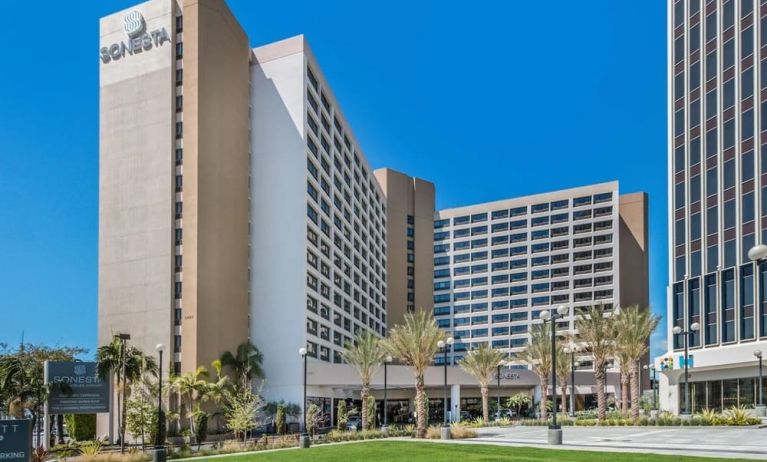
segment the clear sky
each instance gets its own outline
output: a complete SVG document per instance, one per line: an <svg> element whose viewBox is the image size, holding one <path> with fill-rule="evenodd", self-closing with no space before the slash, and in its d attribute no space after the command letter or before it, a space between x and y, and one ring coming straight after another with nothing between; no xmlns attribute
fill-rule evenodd
<svg viewBox="0 0 767 462"><path fill-rule="evenodd" d="M621 192L645 191L649 194L651 303L654 310L664 315L667 277L666 108L666 1L510 1L506 2L400 1L228 1L255 46L302 33L306 36L373 168L387 166L435 182L440 209L619 179ZM129 0L63 2L10 2L4 5L0 42L4 44L0 76L0 342L30 341L95 348L97 299L98 147L98 77L99 17L135 4ZM654 341L654 353L665 347L664 327Z"/></svg>

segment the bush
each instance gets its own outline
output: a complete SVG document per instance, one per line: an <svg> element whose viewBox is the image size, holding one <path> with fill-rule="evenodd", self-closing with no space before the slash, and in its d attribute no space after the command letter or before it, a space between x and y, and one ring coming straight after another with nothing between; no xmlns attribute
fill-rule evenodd
<svg viewBox="0 0 767 462"><path fill-rule="evenodd" d="M474 438L478 436L476 432L469 428L463 426L459 424L453 423L455 424L451 424L450 433L451 439L459 439Z"/></svg>
<svg viewBox="0 0 767 462"><path fill-rule="evenodd" d="M208 426L208 416L206 412L202 412L196 416L195 421L195 439L199 450L199 446L204 443L207 438Z"/></svg>
<svg viewBox="0 0 767 462"><path fill-rule="evenodd" d="M65 416L65 421L68 431L70 437L77 441L86 441L95 439L96 435L96 414L69 414Z"/></svg>

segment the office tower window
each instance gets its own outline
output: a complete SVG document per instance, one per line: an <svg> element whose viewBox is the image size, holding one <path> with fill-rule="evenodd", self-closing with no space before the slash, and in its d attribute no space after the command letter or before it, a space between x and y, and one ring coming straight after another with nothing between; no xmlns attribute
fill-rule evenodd
<svg viewBox="0 0 767 462"><path fill-rule="evenodd" d="M720 317L722 326L721 337L723 343L731 342L735 341L735 289L734 270L730 269L722 272L722 277L721 298L722 302L721 317Z"/></svg>
<svg viewBox="0 0 767 462"><path fill-rule="evenodd" d="M740 340L749 340L754 338L754 288L753 267L750 263L740 268L741 277L740 284Z"/></svg>
<svg viewBox="0 0 767 462"><path fill-rule="evenodd" d="M701 323L703 332L705 332L705 341L706 345L716 344L718 341L717 304L717 295L716 274L706 276L705 281L705 297L704 301L705 311L703 322Z"/></svg>

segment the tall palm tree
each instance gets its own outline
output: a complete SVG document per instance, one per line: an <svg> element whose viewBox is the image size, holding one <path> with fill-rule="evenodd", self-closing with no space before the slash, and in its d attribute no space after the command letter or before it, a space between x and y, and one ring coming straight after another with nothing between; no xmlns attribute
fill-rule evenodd
<svg viewBox="0 0 767 462"><path fill-rule="evenodd" d="M471 350L464 358L459 361L460 367L475 378L479 382L482 400L483 424L488 426L489 420L488 391L488 385L495 376L498 366L504 359L506 355L502 351L494 349L486 344L482 344L479 348Z"/></svg>
<svg viewBox="0 0 767 462"><path fill-rule="evenodd" d="M415 376L417 422L416 429L416 437L424 438L426 434L426 419L424 377L425 371L432 363L435 355L439 349L438 342L447 338L445 332L438 327L431 313L420 309L415 312L404 314L404 325L397 325L390 330L389 338L382 341L384 349L412 368Z"/></svg>
<svg viewBox="0 0 767 462"><path fill-rule="evenodd" d="M141 379L144 373L150 373L155 376L157 375L157 363L151 356L144 355L142 351L135 346L127 345L126 341L116 336L111 342L98 348L96 356L97 374L103 379L107 379L111 374L114 378L118 396L118 417L120 437L121 452L124 452L125 444L126 420L126 404L131 385Z"/></svg>
<svg viewBox="0 0 767 462"><path fill-rule="evenodd" d="M639 418L639 402L640 398L639 383L639 363L642 357L647 353L649 344L648 340L660 322L660 318L652 313L649 308L641 309L635 305L623 309L616 318L618 348L628 363L628 373L630 377L631 395L631 417L635 420Z"/></svg>
<svg viewBox="0 0 767 462"><path fill-rule="evenodd" d="M370 382L372 377L378 368L383 362L386 356L386 351L382 348L379 338L370 331L365 331L356 337L354 343L347 343L346 348L342 353L343 360L354 366L358 371L361 381L360 397L363 408L367 406L370 389ZM362 429L368 429L368 412L361 412L361 423Z"/></svg>
<svg viewBox="0 0 767 462"><path fill-rule="evenodd" d="M179 401L183 404L185 397L187 402L187 407L185 410L186 416L189 420L190 430L193 436L195 432L194 419L201 411L200 407L201 403L210 399L210 383L206 380L208 376L207 368L200 366L194 371L190 371L174 377L171 383L171 389L178 393L179 397Z"/></svg>
<svg viewBox="0 0 767 462"><path fill-rule="evenodd" d="M570 355L565 351L564 342L557 342L556 359L556 372L558 384L560 387L561 402L560 400L561 411L566 412L567 387L570 381L571 365ZM557 413L557 408L553 410ZM572 395L570 399L574 398Z"/></svg>
<svg viewBox="0 0 767 462"><path fill-rule="evenodd" d="M620 374L621 392L620 409L624 417L628 415L629 407L630 366L631 359L623 348L622 349L619 341L616 345L616 349L615 356L618 361Z"/></svg>
<svg viewBox="0 0 767 462"><path fill-rule="evenodd" d="M234 353L228 351L223 354L220 359L222 367L230 369L234 375L237 384L240 388L251 387L251 381L255 378L264 378L265 376L262 364L263 360L263 355L255 345L247 341L238 345Z"/></svg>
<svg viewBox="0 0 767 462"><path fill-rule="evenodd" d="M610 312L605 310L601 304L582 309L577 317L576 326L582 341L586 344L586 348L594 359L594 371L596 382L599 420L604 420L606 416L606 403L604 390L605 378L605 365L615 352L615 323Z"/></svg>
<svg viewBox="0 0 767 462"><path fill-rule="evenodd" d="M541 390L541 394L540 415L541 419L547 419L547 413L546 402L549 388L548 381L552 363L550 328L548 324L534 324L530 330L531 339L526 349L513 355L513 359L524 363L530 366L532 370L538 377Z"/></svg>

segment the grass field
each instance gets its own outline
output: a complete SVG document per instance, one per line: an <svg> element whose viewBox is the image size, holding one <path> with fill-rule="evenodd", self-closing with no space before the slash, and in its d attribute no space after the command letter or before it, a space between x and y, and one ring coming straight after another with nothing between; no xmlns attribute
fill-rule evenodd
<svg viewBox="0 0 767 462"><path fill-rule="evenodd" d="M573 451L471 444L451 444L393 441L368 442L314 447L307 450L298 449L259 454L236 455L220 458L220 462L303 462L394 462L398 461L417 462L478 462L505 461L534 462L541 461L594 462L662 462L667 461L682 462L745 461L741 459L704 458L666 455Z"/></svg>

